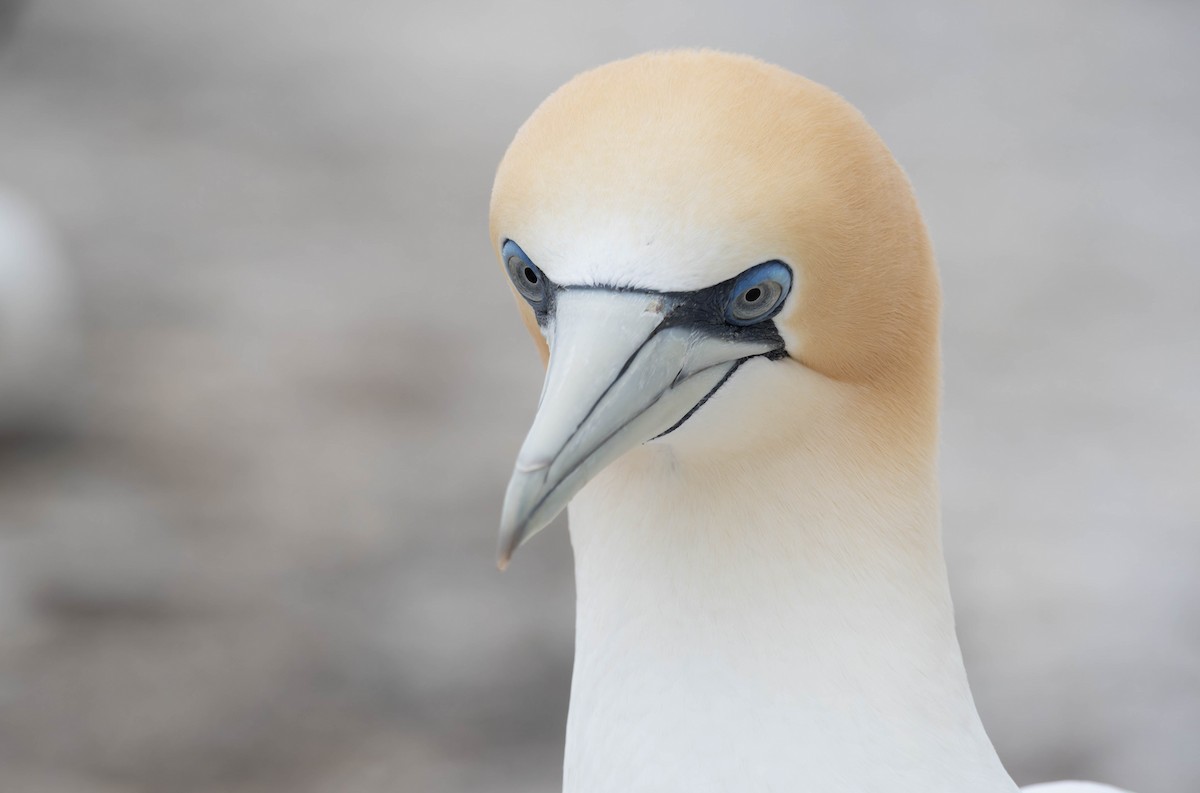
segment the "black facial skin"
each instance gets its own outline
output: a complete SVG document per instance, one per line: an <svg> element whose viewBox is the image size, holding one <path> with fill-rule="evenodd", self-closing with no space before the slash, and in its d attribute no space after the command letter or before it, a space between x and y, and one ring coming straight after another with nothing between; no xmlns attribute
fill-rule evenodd
<svg viewBox="0 0 1200 793"><path fill-rule="evenodd" d="M768 352L739 359L726 375L678 422L656 437L660 438L676 430L703 406L743 363L755 357L777 360L788 357L785 344L773 320L785 301L786 296L761 320L749 325L736 325L727 320L726 309L743 279L744 273L709 287L693 291L667 292L602 285L581 285L561 286L554 283L539 270L516 244L510 240L504 243L503 254L506 262L514 255L519 256L524 266L530 266L538 278L541 300L535 301L522 292L533 309L539 326L545 328L555 311L558 295L566 291L595 290L641 294L661 301L664 318L631 356L631 361L646 343L662 330L684 326L697 333L701 333L729 341L757 342L772 347ZM791 268L776 260L765 264L782 265L791 275Z"/></svg>

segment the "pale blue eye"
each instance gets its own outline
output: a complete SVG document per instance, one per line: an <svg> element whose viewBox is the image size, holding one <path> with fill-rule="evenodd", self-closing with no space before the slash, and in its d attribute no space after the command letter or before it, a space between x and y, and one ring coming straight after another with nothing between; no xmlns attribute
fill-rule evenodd
<svg viewBox="0 0 1200 793"><path fill-rule="evenodd" d="M789 293L792 281L792 273L788 266L778 261L770 261L751 268L738 276L729 294L725 314L726 320L732 324L742 326L752 325L767 320L778 312Z"/></svg>
<svg viewBox="0 0 1200 793"><path fill-rule="evenodd" d="M514 241L508 239L502 247L502 254L508 274L518 291L536 311L544 306L549 288L548 280Z"/></svg>

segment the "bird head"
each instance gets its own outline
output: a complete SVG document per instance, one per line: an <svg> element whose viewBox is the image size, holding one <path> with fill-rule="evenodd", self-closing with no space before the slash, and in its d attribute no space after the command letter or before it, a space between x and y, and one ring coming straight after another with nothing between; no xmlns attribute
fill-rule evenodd
<svg viewBox="0 0 1200 793"><path fill-rule="evenodd" d="M685 461L691 454L736 462L794 439L820 402L851 404L887 437L936 432L938 286L926 234L908 181L881 140L852 106L820 85L752 58L705 51L679 51L638 56L581 74L549 97L521 127L498 168L491 201L490 235L547 372L536 418L519 453L503 510L498 556L502 569L518 546L552 520L593 476L642 443L666 444ZM780 390L783 380L808 386Z"/></svg>

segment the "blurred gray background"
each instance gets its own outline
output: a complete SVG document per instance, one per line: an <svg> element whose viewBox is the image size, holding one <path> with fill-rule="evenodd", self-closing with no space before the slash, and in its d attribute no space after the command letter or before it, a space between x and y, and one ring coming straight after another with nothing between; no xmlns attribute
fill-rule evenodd
<svg viewBox="0 0 1200 793"><path fill-rule="evenodd" d="M515 129L545 95L581 69L649 49L696 44L755 54L832 86L863 110L911 174L938 252L945 284L944 526L964 650L983 719L1018 782L1083 775L1147 793L1192 793L1200 788L1200 233L1200 4L1162 0L974 4L838 2L415 3L279 0L230 3L33 1L0 44L0 190L10 198L9 240L39 238L17 278L0 273L0 306L39 306L29 351L0 354L44 359L45 374L0 384L41 389L33 397L0 391L0 507L0 789L6 793L348 793L557 791L572 649L573 588L566 532L546 531L500 576L491 558L502 492L540 388L540 368L486 240L486 210L493 170Z"/></svg>

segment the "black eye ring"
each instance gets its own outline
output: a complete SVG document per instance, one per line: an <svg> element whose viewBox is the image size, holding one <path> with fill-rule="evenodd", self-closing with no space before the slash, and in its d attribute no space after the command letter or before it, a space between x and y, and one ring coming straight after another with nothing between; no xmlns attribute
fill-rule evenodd
<svg viewBox="0 0 1200 793"><path fill-rule="evenodd" d="M549 281L516 243L508 239L502 246L502 254L507 272L517 290L535 310L539 310L545 305L549 290Z"/></svg>
<svg viewBox="0 0 1200 793"><path fill-rule="evenodd" d="M726 322L740 326L750 326L764 321L776 315L790 292L792 281L792 273L789 267L780 261L769 261L751 268L737 277L729 293L725 311Z"/></svg>

